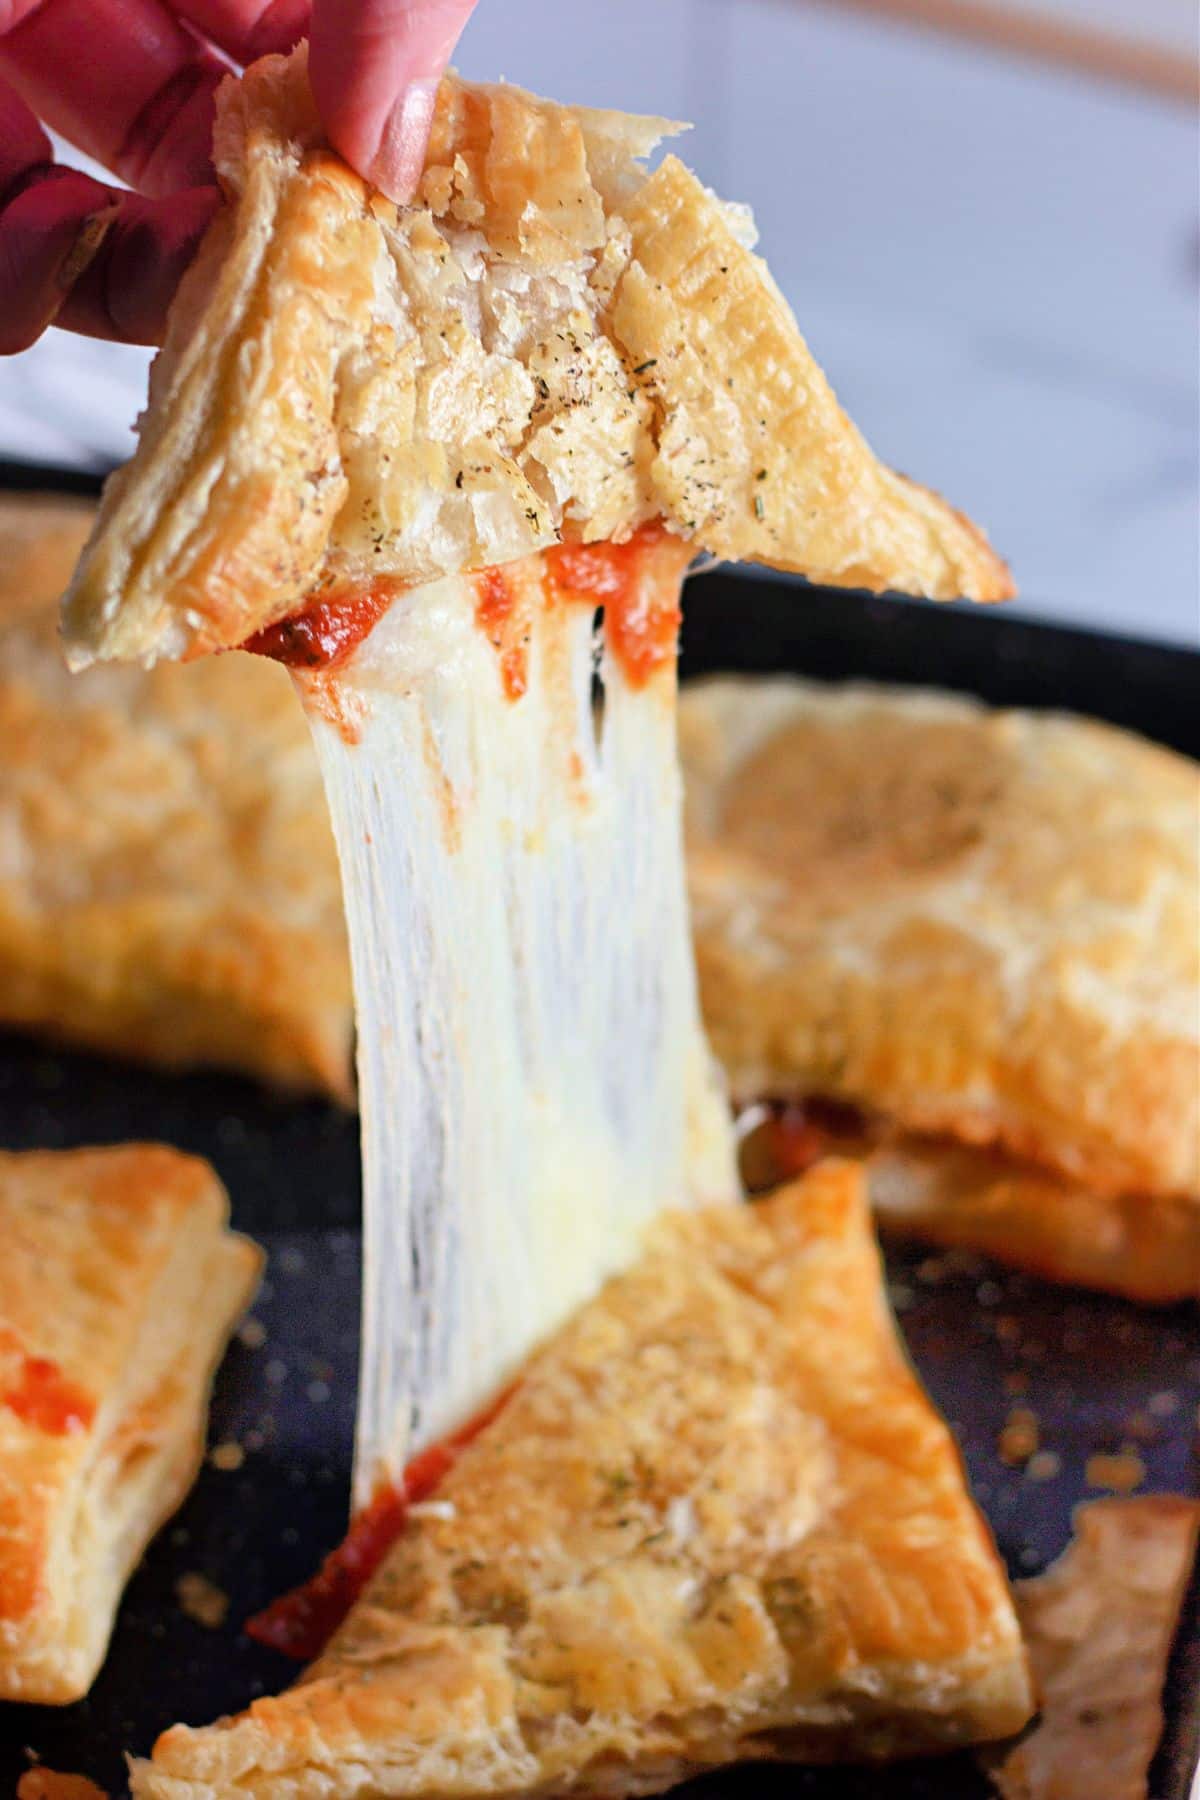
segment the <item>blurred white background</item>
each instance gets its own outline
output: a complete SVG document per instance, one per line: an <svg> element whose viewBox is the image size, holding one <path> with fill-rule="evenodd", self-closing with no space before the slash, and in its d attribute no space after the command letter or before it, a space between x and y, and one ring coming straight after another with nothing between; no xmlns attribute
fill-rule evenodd
<svg viewBox="0 0 1200 1800"><path fill-rule="evenodd" d="M714 188L754 204L765 254L845 404L883 455L971 510L1014 564L1024 612L1181 642L1200 642L1197 399L1200 372L1197 111L1185 94L1195 53L1196 7L1188 0L885 0L856 6L765 0L481 0L457 59L467 75L509 78L558 97L695 119L683 153ZM0 456L94 466L124 455L144 386L145 354L51 333L35 351L0 364Z"/></svg>

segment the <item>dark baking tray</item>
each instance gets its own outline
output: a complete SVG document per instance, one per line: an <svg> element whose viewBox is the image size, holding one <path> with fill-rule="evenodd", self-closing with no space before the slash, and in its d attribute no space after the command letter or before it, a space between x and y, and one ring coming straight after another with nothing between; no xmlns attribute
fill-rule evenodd
<svg viewBox="0 0 1200 1800"><path fill-rule="evenodd" d="M182 1511L154 1542L126 1594L108 1661L87 1702L66 1709L7 1706L0 1717L0 1796L34 1757L121 1791L125 1750L144 1751L168 1722L206 1722L288 1682L295 1666L250 1642L239 1629L246 1615L308 1573L345 1527L357 1348L359 1178L355 1120L323 1104L288 1102L228 1075L172 1077L0 1036L0 1143L13 1149L156 1137L211 1157L231 1190L236 1223L264 1240L271 1258L256 1312L268 1335L258 1349L235 1341L217 1380L210 1438L248 1447L236 1472L207 1465ZM1088 1495L1087 1457L1138 1437L1149 1492L1200 1493L1200 1321L1191 1307L1156 1312L1045 1285L977 1259L894 1248L887 1253L893 1300L918 1369L959 1436L975 1492L1014 1576L1038 1572L1067 1544L1072 1506ZM1107 718L1200 756L1200 654L1027 622L1010 614L875 600L719 571L689 588L684 643L685 676L724 668L925 683L977 693L995 703L1063 707ZM883 1770L738 1769L703 1779L685 1790L700 1800L979 1800L990 1791L967 1755ZM1194 1578L1186 1598L1165 1696L1167 1723L1151 1775L1150 1800L1186 1800L1200 1744L1200 1581ZM1019 1385L1061 1467L1054 1479L1037 1482L1001 1462L996 1442ZM180 1610L175 1583L198 1570L231 1597L227 1624L204 1629ZM0 464L0 485L91 486Z"/></svg>

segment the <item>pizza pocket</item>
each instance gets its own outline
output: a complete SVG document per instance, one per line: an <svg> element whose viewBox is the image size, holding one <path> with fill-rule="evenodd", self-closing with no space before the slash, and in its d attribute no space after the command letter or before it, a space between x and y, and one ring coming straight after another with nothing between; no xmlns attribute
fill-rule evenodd
<svg viewBox="0 0 1200 1800"><path fill-rule="evenodd" d="M969 1499L956 1447L907 1364L886 1300L859 1171L832 1161L761 1204L720 1206L661 1220L640 1262L608 1284L527 1367L507 1403L460 1454L430 1500L415 1506L382 1567L328 1648L295 1688L207 1729L171 1728L132 1773L137 1800L379 1796L608 1795L657 1792L701 1769L741 1759L885 1758L1002 1737L1020 1729L1033 1709L1029 1677L1006 1582L986 1528Z"/></svg>
<svg viewBox="0 0 1200 1800"><path fill-rule="evenodd" d="M212 659L196 669L111 670L75 678L67 673L57 632L57 602L95 514L89 502L16 494L0 500L0 907L0 1022L169 1066L224 1065L285 1085L351 1097L352 1005L336 855L306 724L284 670L248 657Z"/></svg>
<svg viewBox="0 0 1200 1800"><path fill-rule="evenodd" d="M209 1383L230 1331L254 1291L262 1259L254 1245L228 1231L225 1191L207 1163L153 1144L60 1152L0 1153L0 1633L0 1698L46 1703L67 1703L85 1695L102 1662L124 1585L150 1537L179 1504L191 1484L202 1454Z"/></svg>
<svg viewBox="0 0 1200 1800"><path fill-rule="evenodd" d="M942 500L879 464L841 409L764 266L750 251L754 231L744 210L724 206L672 155L649 175L642 163L670 122L552 104L508 85L477 86L448 75L439 89L426 170L414 205L399 209L364 184L323 143L302 46L289 58L267 57L220 91L213 154L226 199L173 305L134 459L112 478L65 607L71 660L177 657L239 643L320 595L398 588L517 560L561 540L619 540L653 519L718 556L760 560L836 584L988 599L1012 592L1008 572L979 532Z"/></svg>
<svg viewBox="0 0 1200 1800"><path fill-rule="evenodd" d="M849 1103L863 1115L846 1128L879 1152L878 1201L882 1218L920 1235L977 1246L1048 1274L1159 1301L1200 1295L1200 772L1188 760L1108 726L1063 715L999 712L948 694L780 681L715 680L685 691L681 704L689 870L702 1002L711 1039L739 1098ZM828 1136L818 1128L807 1150L816 1155Z"/></svg>

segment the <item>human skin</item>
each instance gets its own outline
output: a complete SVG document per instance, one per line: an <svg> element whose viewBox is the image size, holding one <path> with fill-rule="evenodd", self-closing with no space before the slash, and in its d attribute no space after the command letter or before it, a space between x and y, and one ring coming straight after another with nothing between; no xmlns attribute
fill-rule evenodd
<svg viewBox="0 0 1200 1800"><path fill-rule="evenodd" d="M0 0L0 354L24 350L51 323L92 336L157 343L173 291L219 201L210 160L214 93L229 68L309 37L313 91L330 141L352 166L395 201L409 199L421 169L437 83L475 3L469 0ZM56 162L46 127L52 128L127 184L118 189Z"/></svg>

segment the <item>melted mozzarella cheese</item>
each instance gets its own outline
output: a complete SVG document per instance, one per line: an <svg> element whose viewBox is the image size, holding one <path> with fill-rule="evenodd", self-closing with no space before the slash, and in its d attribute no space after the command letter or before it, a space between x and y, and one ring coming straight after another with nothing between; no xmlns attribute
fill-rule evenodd
<svg viewBox="0 0 1200 1800"><path fill-rule="evenodd" d="M594 704L594 627L591 607L549 603L537 557L519 566L526 634L516 645L524 691L514 698L496 645L479 623L477 583L453 577L403 595L339 673L299 677L314 731L341 856L357 1005L365 1215L364 1314L354 1500L365 1504L381 1479L395 1480L412 1454L453 1430L496 1393L543 1338L637 1252L645 1225L662 1208L734 1198L737 1188L730 1119L699 1024L683 868L673 662L636 687L608 654L601 655L602 717Z"/></svg>

